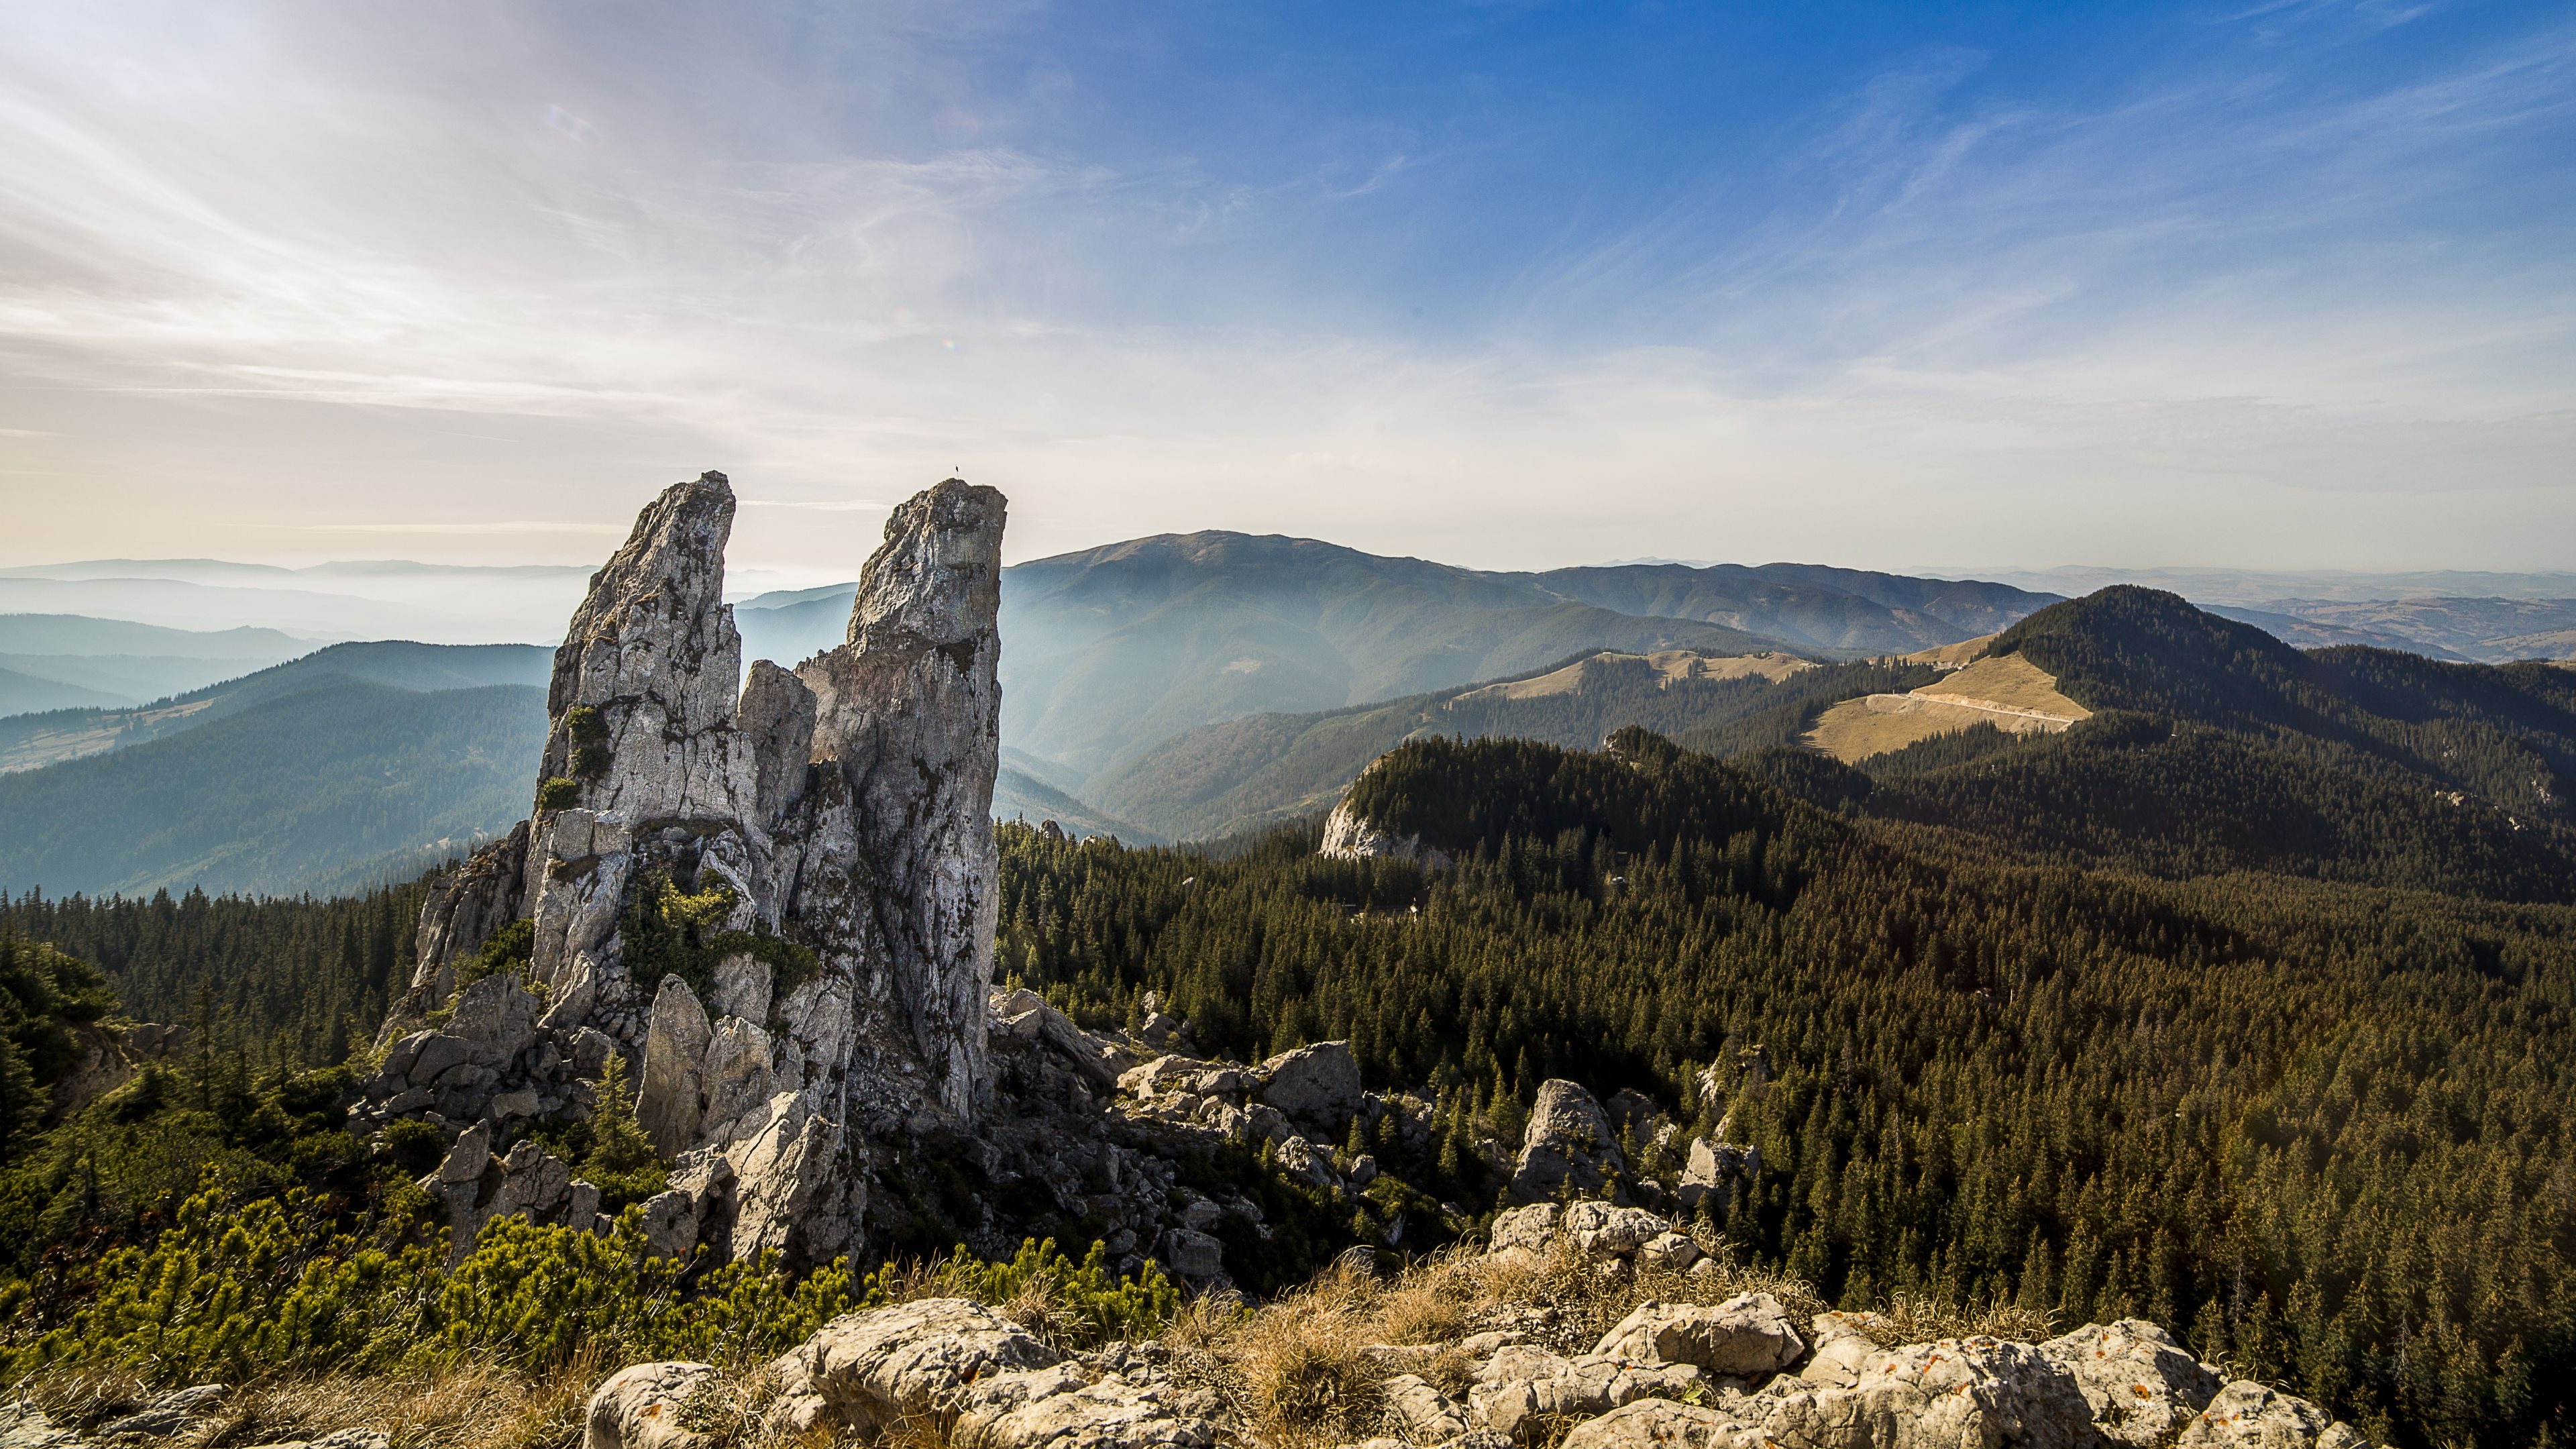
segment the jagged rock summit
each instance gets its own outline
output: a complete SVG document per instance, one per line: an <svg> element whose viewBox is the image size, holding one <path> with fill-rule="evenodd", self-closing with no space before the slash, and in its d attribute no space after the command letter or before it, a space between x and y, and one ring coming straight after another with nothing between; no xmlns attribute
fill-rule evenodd
<svg viewBox="0 0 2576 1449"><path fill-rule="evenodd" d="M537 1122L594 1110L601 1068L613 1053L636 1064L638 1121L675 1165L675 1194L648 1215L664 1233L742 1255L776 1247L794 1259L825 1260L852 1247L864 1221L872 1140L892 1132L968 1129L990 1089L985 1046L998 862L989 807L998 760L999 553L1007 503L998 491L950 478L898 507L863 573L846 642L788 671L760 660L743 686L740 637L721 594L735 499L725 476L712 472L669 488L647 506L574 613L551 675L548 737L529 819L445 880L422 913L415 981L384 1026L385 1066L355 1114L371 1125L407 1115L431 1120L472 1148ZM506 1158L433 1173L464 1250L484 1219L508 1210L571 1223L591 1208L562 1165L525 1143Z"/></svg>

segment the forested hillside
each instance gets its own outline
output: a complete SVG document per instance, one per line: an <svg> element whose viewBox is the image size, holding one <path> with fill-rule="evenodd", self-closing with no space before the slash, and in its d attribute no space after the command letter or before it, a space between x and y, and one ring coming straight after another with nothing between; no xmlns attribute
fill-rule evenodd
<svg viewBox="0 0 2576 1449"><path fill-rule="evenodd" d="M2096 715L2061 735L2010 741L1984 730L1859 762L1877 788L1819 769L1808 781L1836 798L1860 798L1871 815L1969 831L2045 860L2110 865L2177 878L2248 868L2505 900L2576 900L2576 836L2566 802L2576 771L2576 674L2549 664L2450 664L2392 651L2343 646L2304 654L2255 629L2146 589L2118 588L2047 609L1998 636L1990 651L2026 657Z"/></svg>
<svg viewBox="0 0 2576 1449"><path fill-rule="evenodd" d="M1633 1086L1734 1119L1733 1133L1763 1148L1765 1178L1730 1211L1728 1234L1855 1303L1902 1286L1967 1299L1998 1295L2078 1320L2136 1312L2174 1326L2198 1349L2291 1382L2404 1444L2528 1442L2569 1431L2576 1337L2568 1248L2576 1238L2576 1077L2576 912L2242 873L2178 886L1979 856L1958 836L1919 839L1803 806L1737 770L1633 732L1617 757L1500 741L1408 745L1353 790L1352 808L1463 857L1451 872L1313 856L1313 833L1285 832L1231 860L1005 833L1004 967L1113 1015L1158 989L1205 1039L1240 1053L1347 1035L1377 1081L1439 1083L1449 1110L1503 1120L1548 1075ZM1695 1102L1706 1065L1723 1100Z"/></svg>
<svg viewBox="0 0 2576 1449"><path fill-rule="evenodd" d="M543 691L525 685L421 692L336 675L166 738L33 771L0 775L0 890L139 894L159 889L328 894L411 877L503 830L526 813L528 784L545 732Z"/></svg>
<svg viewBox="0 0 2576 1449"><path fill-rule="evenodd" d="M545 686L551 652L529 645L429 645L400 640L332 645L296 659L133 708L60 710L0 719L0 773L31 769L168 737L331 680L352 679L413 691L444 691L498 685Z"/></svg>
<svg viewBox="0 0 2576 1449"><path fill-rule="evenodd" d="M274 1064L310 1069L330 1066L371 1041L393 995L410 983L415 925L428 888L425 878L335 898L209 896L204 892L101 898L0 895L0 934L47 944L97 968L130 1018L187 1026L208 1043Z"/></svg>

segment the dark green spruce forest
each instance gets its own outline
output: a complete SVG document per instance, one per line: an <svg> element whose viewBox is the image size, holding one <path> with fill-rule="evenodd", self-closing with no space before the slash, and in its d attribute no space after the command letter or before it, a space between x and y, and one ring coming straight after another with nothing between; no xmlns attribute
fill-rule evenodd
<svg viewBox="0 0 2576 1449"><path fill-rule="evenodd" d="M2445 666L2360 649L2299 653L2163 595L2117 590L2036 614L1993 646L2026 651L2096 716L2059 736L1950 735L1848 768L1790 747L1833 693L1815 682L1703 728L1620 729L1597 752L1515 739L1416 739L1359 778L1344 808L1456 857L1447 867L1321 857L1319 817L1201 847L1143 849L1004 825L998 967L1093 1025L1131 1024L1157 991L1207 1050L1241 1058L1347 1037L1373 1085L1422 1089L1438 1103L1431 1150L1388 1171L1475 1214L1496 1203L1495 1161L1547 1077L1647 1092L1688 1122L1762 1149L1762 1173L1715 1225L1741 1254L1808 1278L1837 1303L2011 1301L2071 1325L2135 1314L2166 1325L2201 1357L2291 1387L2394 1446L2576 1443L2576 914L2563 783L2576 774L2576 674L2539 667ZM417 1230L403 1173L336 1129L331 1112L389 992L406 980L419 883L340 901L14 899L0 913L0 1095L23 1105L0 1125L0 1301L63 1322L114 1251L157 1242L208 1160L229 1164L236 1196L288 1195L358 1238ZM42 1131L32 1108L80 1022L118 1013L193 1026L187 1054L73 1122ZM1855 689L1886 689L1891 670L1849 670Z"/></svg>

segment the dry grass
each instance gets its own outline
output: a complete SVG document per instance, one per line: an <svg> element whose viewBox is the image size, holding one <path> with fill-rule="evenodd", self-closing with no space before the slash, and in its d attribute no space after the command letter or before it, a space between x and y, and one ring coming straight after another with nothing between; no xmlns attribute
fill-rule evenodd
<svg viewBox="0 0 2576 1449"><path fill-rule="evenodd" d="M337 1375L256 1381L229 1392L194 1430L170 1443L190 1449L222 1449L314 1437L352 1427L384 1431L399 1449L470 1445L483 1449L567 1449L581 1442L584 1406L592 1389L614 1367L586 1354L552 1373L531 1375L486 1361L467 1361L380 1375ZM129 1375L80 1374L33 1385L31 1395L56 1422L89 1428L146 1405L156 1394Z"/></svg>
<svg viewBox="0 0 2576 1449"><path fill-rule="evenodd" d="M1911 1293L1900 1292L1877 1314L1877 1321L1869 1325L1872 1338L1885 1347L1943 1339L1981 1336L2021 1342L2038 1342L2056 1335L2053 1314L1999 1300L1964 1307L1941 1304Z"/></svg>
<svg viewBox="0 0 2576 1449"><path fill-rule="evenodd" d="M1914 692L1919 697L1946 697L1984 702L2070 720L2086 719L2090 712L2058 690L2056 679L2018 653L2002 656L1982 658Z"/></svg>

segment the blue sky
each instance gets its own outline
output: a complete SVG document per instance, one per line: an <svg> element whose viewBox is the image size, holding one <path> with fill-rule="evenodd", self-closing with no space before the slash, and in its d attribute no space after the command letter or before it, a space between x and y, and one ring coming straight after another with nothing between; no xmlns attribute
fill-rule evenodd
<svg viewBox="0 0 2576 1449"><path fill-rule="evenodd" d="M2055 564L2550 568L2576 558L2576 15L2549 5L1926 6L1025 4L840 6L500 4L424 7L106 5L38 8L0 35L0 487L20 521L6 563L109 554L585 560L660 483L714 465L746 496L735 556L788 574L846 575L895 498L955 467L1013 493L1018 557L1170 529L1245 527L1501 567L1654 555L1958 568Z"/></svg>

